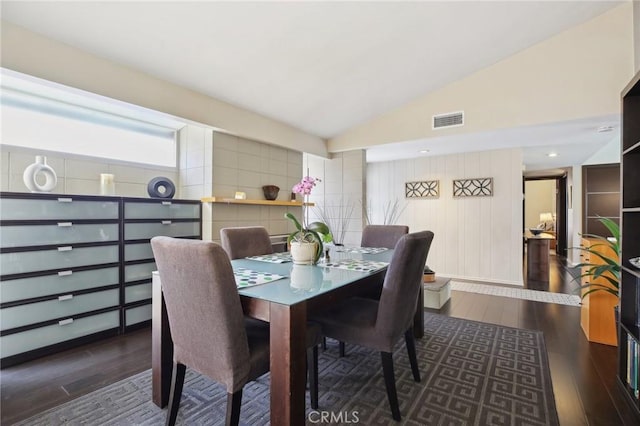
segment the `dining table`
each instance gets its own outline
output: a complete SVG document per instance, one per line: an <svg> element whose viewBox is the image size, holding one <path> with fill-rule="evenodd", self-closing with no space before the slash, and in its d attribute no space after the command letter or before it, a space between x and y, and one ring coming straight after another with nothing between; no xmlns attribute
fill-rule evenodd
<svg viewBox="0 0 640 426"><path fill-rule="evenodd" d="M329 260L322 259L315 265L297 265L288 260L286 254L264 256L262 260L248 258L231 260L244 313L247 316L268 322L270 326L270 425L305 425L306 343L307 319L315 312L326 308L346 298L356 296L379 297L387 267L393 255L393 249L366 250L362 248L338 247L333 246L329 252ZM173 345L158 272L153 272L152 297L152 400L158 406L163 408L168 404L173 360ZM424 334L424 298L421 284L420 296L415 307L414 326L414 337L421 338Z"/></svg>

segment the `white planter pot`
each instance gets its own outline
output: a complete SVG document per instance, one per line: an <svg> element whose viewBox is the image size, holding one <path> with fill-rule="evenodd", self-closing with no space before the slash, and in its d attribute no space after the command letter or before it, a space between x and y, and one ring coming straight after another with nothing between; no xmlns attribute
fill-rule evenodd
<svg viewBox="0 0 640 426"><path fill-rule="evenodd" d="M309 265L314 264L315 257L317 249L316 243L298 242L290 242L290 251L292 259L294 264L305 265Z"/></svg>

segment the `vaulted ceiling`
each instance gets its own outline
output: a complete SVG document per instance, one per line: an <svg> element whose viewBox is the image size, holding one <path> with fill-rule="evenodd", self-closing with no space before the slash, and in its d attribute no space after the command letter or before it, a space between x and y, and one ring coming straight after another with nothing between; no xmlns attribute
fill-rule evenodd
<svg viewBox="0 0 640 426"><path fill-rule="evenodd" d="M330 138L412 100L469 75L619 5L619 1L556 1L371 2L63 2L2 1L2 18L27 29L102 57L283 122L316 136Z"/></svg>

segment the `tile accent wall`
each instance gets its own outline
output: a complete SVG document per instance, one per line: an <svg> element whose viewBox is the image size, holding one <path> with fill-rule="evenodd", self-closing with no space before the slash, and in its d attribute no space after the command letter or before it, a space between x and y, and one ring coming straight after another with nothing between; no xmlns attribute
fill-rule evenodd
<svg viewBox="0 0 640 426"><path fill-rule="evenodd" d="M351 151L333 154L330 159L323 158L308 154L304 154L304 173L317 178L323 180L313 189L310 200L330 213L332 220L339 220L340 212L353 205L353 212L346 230L343 243L349 245L360 245L363 223L363 202L366 198L366 154L364 150ZM320 220L312 208L310 221Z"/></svg>
<svg viewBox="0 0 640 426"><path fill-rule="evenodd" d="M210 196L233 198L238 191L245 192L247 199L265 200L261 186L271 184L281 188L277 200L289 200L291 196L291 188L302 178L302 153L250 140L189 125L179 132L181 191L190 198L198 198ZM283 216L288 210L300 217L303 209L274 206L242 205L234 205L203 203L203 239L218 241L220 229L225 227L257 225L266 227L271 235L281 235L294 231L293 226Z"/></svg>
<svg viewBox="0 0 640 426"><path fill-rule="evenodd" d="M178 186L178 174L176 170L170 170L166 168L156 168L152 166L130 165L94 159L85 159L73 156L67 156L63 153L54 153L50 155L46 154L47 162L55 171L57 176L57 184L52 193L69 194L100 195L100 173L113 173L115 177L115 196L148 197L147 184L153 177L162 176L168 177ZM3 145L0 149L0 191L29 192L23 181L23 175L24 169L35 161L35 155L41 155L39 151L24 149L13 149ZM182 198L179 192L175 198Z"/></svg>

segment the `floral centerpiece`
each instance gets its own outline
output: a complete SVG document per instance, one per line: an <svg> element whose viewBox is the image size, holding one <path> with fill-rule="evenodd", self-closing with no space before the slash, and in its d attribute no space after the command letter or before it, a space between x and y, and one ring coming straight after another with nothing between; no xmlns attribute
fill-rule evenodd
<svg viewBox="0 0 640 426"><path fill-rule="evenodd" d="M293 222L296 230L288 236L287 241L290 247L291 255L294 263L299 264L316 264L323 251L323 239L330 242L330 233L327 225L321 222L308 223L308 212L305 205L312 190L321 179L306 176L292 188L292 192L303 195L304 201L303 208L305 212L302 223L290 212L285 213L285 217Z"/></svg>

